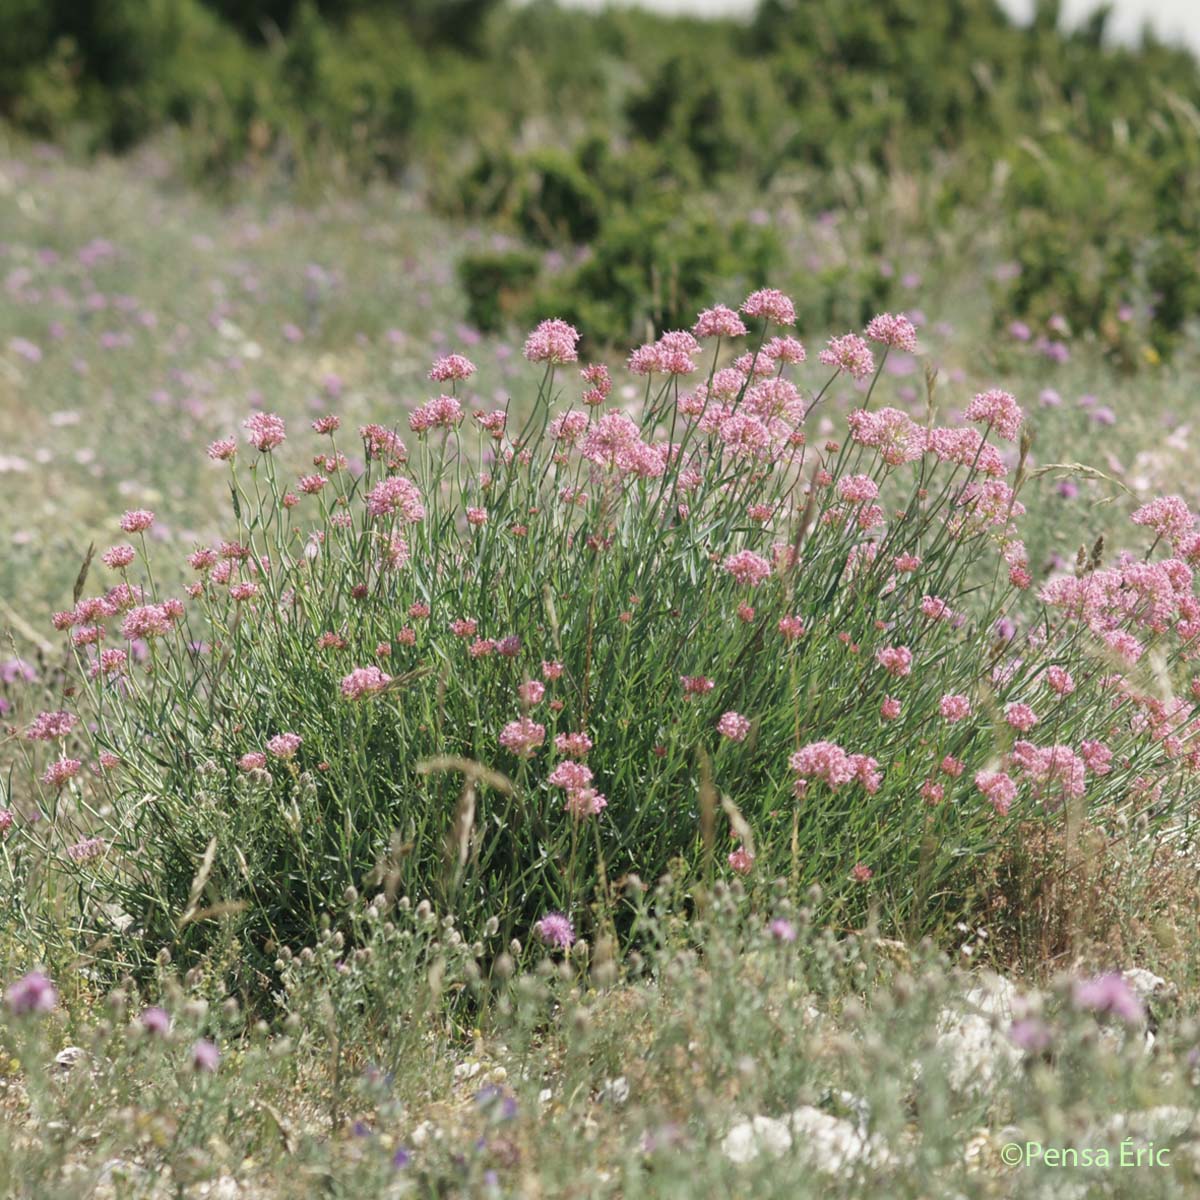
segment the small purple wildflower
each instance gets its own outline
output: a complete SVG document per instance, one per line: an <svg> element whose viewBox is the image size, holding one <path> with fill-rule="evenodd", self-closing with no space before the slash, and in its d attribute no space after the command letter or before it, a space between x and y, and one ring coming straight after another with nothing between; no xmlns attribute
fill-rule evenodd
<svg viewBox="0 0 1200 1200"><path fill-rule="evenodd" d="M157 1036L166 1037L170 1030L170 1018L167 1012L161 1007L153 1006L147 1008L141 1013L140 1020L143 1027L149 1033Z"/></svg>
<svg viewBox="0 0 1200 1200"><path fill-rule="evenodd" d="M14 983L6 990L5 999L12 1013L17 1016L52 1012L58 1001L58 992L49 978L41 971L32 971Z"/></svg>
<svg viewBox="0 0 1200 1200"><path fill-rule="evenodd" d="M1143 1003L1119 972L1111 972L1092 979L1077 981L1073 989L1073 1001L1077 1008L1102 1013L1110 1013L1130 1024L1139 1024L1146 1017Z"/></svg>
<svg viewBox="0 0 1200 1200"><path fill-rule="evenodd" d="M576 936L572 922L567 916L559 912L549 912L534 925L535 934L548 946L569 949L573 944Z"/></svg>
<svg viewBox="0 0 1200 1200"><path fill-rule="evenodd" d="M1008 1037L1013 1044L1030 1054L1039 1054L1048 1049L1052 1042L1052 1035L1045 1023L1035 1018L1026 1018L1013 1022L1008 1032Z"/></svg>
<svg viewBox="0 0 1200 1200"><path fill-rule="evenodd" d="M201 1039L195 1042L191 1049L191 1059L194 1070L212 1073L216 1071L219 1065L221 1056L217 1047L211 1040Z"/></svg>

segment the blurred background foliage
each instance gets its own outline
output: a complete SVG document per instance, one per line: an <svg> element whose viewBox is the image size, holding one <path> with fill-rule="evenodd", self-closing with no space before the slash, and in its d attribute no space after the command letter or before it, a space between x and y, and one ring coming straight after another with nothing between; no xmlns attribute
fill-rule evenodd
<svg viewBox="0 0 1200 1200"><path fill-rule="evenodd" d="M786 201L809 213L848 210L878 215L881 242L899 218L936 241L973 222L990 230L1015 269L993 288L997 323L1064 321L1071 334L1094 336L1123 366L1168 356L1200 304L1200 75L1190 54L1146 36L1137 47L1109 46L1103 9L1081 27L1064 32L1057 0L1043 0L1031 25L1016 25L993 0L763 0L749 23L659 16L632 9L584 13L541 0L519 5L499 0L3 0L0 9L0 115L15 129L82 154L130 152L151 137L169 138L186 177L218 191L262 183L315 193L381 181L422 193L438 212L485 224L512 241L464 255L458 265L474 322L484 330L549 308L578 320L601 342L638 336L646 324L679 325L717 281L768 279L772 271L775 217ZM813 280L810 317L852 321L887 303L889 282L872 267L847 268ZM1140 353L1132 354L1119 312L1137 295L1151 311ZM543 272L546 254L564 257L569 269Z"/></svg>

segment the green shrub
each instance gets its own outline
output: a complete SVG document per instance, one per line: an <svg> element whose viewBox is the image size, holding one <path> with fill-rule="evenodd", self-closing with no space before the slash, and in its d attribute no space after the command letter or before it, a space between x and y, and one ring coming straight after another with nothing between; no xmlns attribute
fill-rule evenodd
<svg viewBox="0 0 1200 1200"><path fill-rule="evenodd" d="M542 268L538 256L526 250L514 249L503 251L485 251L466 254L459 262L458 277L466 296L468 318L475 327L483 331L496 331L503 328L515 315L527 298Z"/></svg>

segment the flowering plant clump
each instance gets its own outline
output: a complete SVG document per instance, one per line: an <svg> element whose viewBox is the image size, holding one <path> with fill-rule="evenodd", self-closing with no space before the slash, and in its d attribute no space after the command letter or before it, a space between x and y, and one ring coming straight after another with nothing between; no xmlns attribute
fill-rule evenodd
<svg viewBox="0 0 1200 1200"><path fill-rule="evenodd" d="M1001 842L1008 821L1060 820L1064 805L1095 819L1163 816L1200 766L1196 696L1186 674L1200 644L1196 520L1181 500L1156 501L1135 513L1130 538L1152 534L1150 549L1036 582L1019 532L1028 447L1018 400L997 388L974 397L960 427L872 403L889 349L916 347L912 323L885 313L810 358L793 333L789 297L768 289L701 315L693 333L669 332L631 355L643 401L621 408L608 369L577 366L578 331L562 320L543 321L524 344L534 384L528 401L484 414L445 394L359 432L360 446L346 445L336 416L315 420L295 482L279 456L303 438L277 414L252 413L244 423L253 452L215 455L234 497L227 540L191 552L182 595L164 594L142 549L112 557L122 581L53 617L79 668L74 708L36 716L22 742L46 820L19 829L47 844L105 913L131 916L144 944L205 942L215 925L181 915L217 907L255 950L312 929L333 896L375 883L437 897L468 926L493 919L518 936L588 930L622 875L654 876L674 860L757 879L782 871L864 910L878 899L909 926L932 927L960 909L973 862ZM853 399L842 434L815 437L811 413L842 388ZM452 391L474 368L451 354L435 362L429 378ZM734 818L721 828L699 799L708 770ZM145 532L155 515L134 511L117 522L122 532Z"/></svg>

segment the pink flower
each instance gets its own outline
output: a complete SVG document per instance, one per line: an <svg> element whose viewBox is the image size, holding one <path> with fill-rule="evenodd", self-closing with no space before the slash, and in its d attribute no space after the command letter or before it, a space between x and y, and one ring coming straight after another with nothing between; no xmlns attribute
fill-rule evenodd
<svg viewBox="0 0 1200 1200"><path fill-rule="evenodd" d="M887 720L892 720L896 719L900 716L902 707L900 700L889 696L883 700L880 711L882 719Z"/></svg>
<svg viewBox="0 0 1200 1200"><path fill-rule="evenodd" d="M552 681L560 678L564 671L564 667L562 663L551 660L541 662L541 672L544 679L548 681Z"/></svg>
<svg viewBox="0 0 1200 1200"><path fill-rule="evenodd" d="M1021 732L1026 732L1036 724L1038 719L1034 711L1027 703L1008 703L1005 709L1005 719L1009 725Z"/></svg>
<svg viewBox="0 0 1200 1200"><path fill-rule="evenodd" d="M584 382L590 385L584 392L582 398L584 404L593 407L604 402L610 394L612 385L611 377L607 367L603 364L593 363L582 369L581 376Z"/></svg>
<svg viewBox="0 0 1200 1200"><path fill-rule="evenodd" d="M939 766L940 771L952 778L957 778L961 776L965 768L965 764L953 756L947 755L943 759Z"/></svg>
<svg viewBox="0 0 1200 1200"><path fill-rule="evenodd" d="M248 439L260 452L265 453L282 444L286 436L285 424L281 418L275 414L258 412L251 415L243 424L248 433Z"/></svg>
<svg viewBox="0 0 1200 1200"><path fill-rule="evenodd" d="M1051 690L1061 696L1071 694L1075 689L1075 683L1070 673L1065 669L1059 666L1050 666L1047 671L1047 683Z"/></svg>
<svg viewBox="0 0 1200 1200"><path fill-rule="evenodd" d="M702 695L712 690L715 685L713 680L703 676L680 676L681 683L685 696Z"/></svg>
<svg viewBox="0 0 1200 1200"><path fill-rule="evenodd" d="M541 702L545 694L545 686L540 680L530 680L520 684L517 690L519 699L522 703L531 706Z"/></svg>
<svg viewBox="0 0 1200 1200"><path fill-rule="evenodd" d="M533 721L528 717L523 717L506 725L499 735L499 743L518 757L523 758L530 758L544 741L545 735L545 727Z"/></svg>
<svg viewBox="0 0 1200 1200"><path fill-rule="evenodd" d="M300 478L298 485L300 489L304 494L313 495L318 494L329 482L326 476L319 474L310 474Z"/></svg>
<svg viewBox="0 0 1200 1200"><path fill-rule="evenodd" d="M59 996L56 988L45 974L39 971L34 971L27 974L7 988L5 994L6 1004L15 1016L22 1016L48 1013L54 1010L57 1005Z"/></svg>
<svg viewBox="0 0 1200 1200"><path fill-rule="evenodd" d="M755 858L744 846L740 845L728 855L727 860L730 867L739 875L748 875L752 870Z"/></svg>
<svg viewBox="0 0 1200 1200"><path fill-rule="evenodd" d="M240 770L247 773L253 771L265 768L267 761L266 753L256 751L243 754L238 761L238 766Z"/></svg>
<svg viewBox="0 0 1200 1200"><path fill-rule="evenodd" d="M431 381L438 382L465 380L471 377L476 371L476 367L471 361L461 354L454 353L437 358L429 371L428 377Z"/></svg>
<svg viewBox="0 0 1200 1200"><path fill-rule="evenodd" d="M843 784L851 782L855 777L855 765L843 749L834 742L819 741L808 744L792 754L789 759L789 766L797 775L807 780L816 779L824 781L828 786L835 789Z"/></svg>
<svg viewBox="0 0 1200 1200"><path fill-rule="evenodd" d="M855 334L847 334L842 336L831 338L819 355L819 361L823 364L851 374L854 379L861 380L872 374L875 367L873 355L866 343Z"/></svg>
<svg viewBox="0 0 1200 1200"><path fill-rule="evenodd" d="M601 465L616 466L620 455L636 444L640 444L640 432L637 425L624 413L610 412L601 418L599 422L591 426L580 448L580 452L584 458Z"/></svg>
<svg viewBox="0 0 1200 1200"><path fill-rule="evenodd" d="M479 527L485 525L488 520L488 513L485 508L475 507L469 507L465 510L465 514L468 524L474 527Z"/></svg>
<svg viewBox="0 0 1200 1200"><path fill-rule="evenodd" d="M100 557L101 562L111 570L118 571L124 569L133 562L134 552L132 546L110 546Z"/></svg>
<svg viewBox="0 0 1200 1200"><path fill-rule="evenodd" d="M769 288L755 291L747 297L741 306L741 312L750 317L761 317L780 325L793 326L796 319L794 305L791 299L779 290Z"/></svg>
<svg viewBox="0 0 1200 1200"><path fill-rule="evenodd" d="M230 461L236 454L236 441L232 438L215 440L207 448L208 457L215 461Z"/></svg>
<svg viewBox="0 0 1200 1200"><path fill-rule="evenodd" d="M1017 793L1016 785L1009 775L1003 772L984 770L976 773L974 780L976 786L985 796L999 815L1004 816L1009 812Z"/></svg>
<svg viewBox="0 0 1200 1200"><path fill-rule="evenodd" d="M860 503L873 501L879 496L879 488L871 478L865 475L859 474L842 478L838 483L838 491L843 500L853 503Z"/></svg>
<svg viewBox="0 0 1200 1200"><path fill-rule="evenodd" d="M464 418L464 413L458 400L453 397L442 395L419 407L410 415L409 424L413 432L422 433L437 427L449 429L461 423Z"/></svg>
<svg viewBox="0 0 1200 1200"><path fill-rule="evenodd" d="M876 661L891 675L898 677L905 677L910 674L913 661L912 652L906 647L882 647L876 654Z"/></svg>
<svg viewBox="0 0 1200 1200"><path fill-rule="evenodd" d="M554 743L556 749L560 754L577 759L584 759L592 748L593 744L589 736L583 732L567 732L556 735Z"/></svg>
<svg viewBox="0 0 1200 1200"><path fill-rule="evenodd" d="M1016 440L1023 418L1023 413L1012 394L998 389L994 389L989 391L975 395L967 407L965 415L968 420L990 426L995 429L999 436L1010 441Z"/></svg>
<svg viewBox="0 0 1200 1200"><path fill-rule="evenodd" d="M742 337L747 332L744 324L734 311L723 305L718 304L701 312L692 330L695 338L724 337Z"/></svg>
<svg viewBox="0 0 1200 1200"><path fill-rule="evenodd" d="M987 476L1001 478L1008 472L1002 457L993 445L986 444L977 430L965 428L950 428L938 427L929 431L927 437L928 448L939 460L975 469Z"/></svg>
<svg viewBox="0 0 1200 1200"><path fill-rule="evenodd" d="M547 781L552 786L559 787L569 791L587 787L593 780L593 772L585 764L572 760L566 760L559 763L549 775Z"/></svg>
<svg viewBox="0 0 1200 1200"><path fill-rule="evenodd" d="M55 761L48 765L40 780L48 786L60 787L76 776L81 768L82 764L78 759L64 758Z"/></svg>
<svg viewBox="0 0 1200 1200"><path fill-rule="evenodd" d="M751 723L745 716L734 711L727 711L719 719L717 723L717 730L725 737L735 742L742 742L749 731Z"/></svg>
<svg viewBox="0 0 1200 1200"><path fill-rule="evenodd" d="M1101 1013L1111 1013L1131 1025L1139 1025L1145 1020L1145 1007L1138 995L1119 972L1112 972L1093 979L1076 981L1073 988L1073 1003L1078 1008Z"/></svg>
<svg viewBox="0 0 1200 1200"><path fill-rule="evenodd" d="M587 414L577 410L572 410L553 419L548 428L549 435L556 441L562 441L573 446L589 429L590 422Z"/></svg>
<svg viewBox="0 0 1200 1200"><path fill-rule="evenodd" d="M67 711L58 710L40 712L27 729L25 735L28 740L49 741L65 738L71 733L76 723L76 717Z"/></svg>
<svg viewBox="0 0 1200 1200"><path fill-rule="evenodd" d="M526 340L523 353L529 362L545 362L559 365L577 361L578 357L576 347L579 340L579 333L574 327L559 319L549 319L541 322L530 334Z"/></svg>
<svg viewBox="0 0 1200 1200"><path fill-rule="evenodd" d="M472 618L460 618L450 623L451 632L456 636L460 638L464 638L472 637L476 634L478 626L476 621Z"/></svg>
<svg viewBox="0 0 1200 1200"><path fill-rule="evenodd" d="M894 563L896 570L902 573L911 573L916 571L920 566L922 561L918 556L906 553L898 556L894 559Z"/></svg>
<svg viewBox="0 0 1200 1200"><path fill-rule="evenodd" d="M397 476L389 476L376 484L367 495L366 504L369 515L375 518L399 513L405 521L412 523L421 521L426 514L418 488L410 480Z"/></svg>
<svg viewBox="0 0 1200 1200"><path fill-rule="evenodd" d="M215 1073L219 1066L221 1056L217 1046L212 1042L206 1039L200 1039L194 1043L191 1049L191 1058L193 1070L205 1073Z"/></svg>
<svg viewBox="0 0 1200 1200"><path fill-rule="evenodd" d="M926 779L921 786L920 793L921 797L929 804L934 805L942 802L945 794L945 789L942 783Z"/></svg>
<svg viewBox="0 0 1200 1200"><path fill-rule="evenodd" d="M789 615L780 618L777 626L780 633L788 640L794 640L803 636L805 631L803 623L799 617Z"/></svg>
<svg viewBox="0 0 1200 1200"><path fill-rule="evenodd" d="M796 365L804 363L807 357L807 353L803 344L796 338L789 336L777 337L772 338L765 343L761 351L764 356L777 363L781 362Z"/></svg>
<svg viewBox="0 0 1200 1200"><path fill-rule="evenodd" d="M1082 740L1080 747L1080 756L1086 764L1087 768L1097 775L1104 775L1111 772L1111 761L1114 753L1102 742L1095 740Z"/></svg>
<svg viewBox="0 0 1200 1200"><path fill-rule="evenodd" d="M257 584L253 582L240 582L233 585L229 588L229 594L236 602L243 602L254 598L259 593L259 588Z"/></svg>
<svg viewBox="0 0 1200 1200"><path fill-rule="evenodd" d="M855 865L851 870L850 875L851 880L862 883L868 882L873 876L874 872L869 866L860 862Z"/></svg>
<svg viewBox="0 0 1200 1200"><path fill-rule="evenodd" d="M403 441L395 431L376 423L360 427L359 434L363 441L367 457L372 460L383 461L390 470L396 470L407 461L408 456L407 449ZM314 465L323 465L326 471L331 471L345 465L344 460L335 461L319 456L314 460Z"/></svg>
<svg viewBox="0 0 1200 1200"><path fill-rule="evenodd" d="M927 595L922 598L921 609L925 616L934 620L948 620L954 615L946 601L937 596Z"/></svg>
<svg viewBox="0 0 1200 1200"><path fill-rule="evenodd" d="M539 939L548 946L564 949L569 949L575 941L575 931L572 923L568 917L560 912L549 912L534 925L534 931Z"/></svg>
<svg viewBox="0 0 1200 1200"><path fill-rule="evenodd" d="M311 422L312 429L317 433L323 435L329 435L337 431L340 427L340 418L335 415L331 414L316 419Z"/></svg>
<svg viewBox="0 0 1200 1200"><path fill-rule="evenodd" d="M127 640L144 639L166 635L171 631L174 620L178 619L173 610L162 604L135 607L129 610L122 622L121 629L122 634Z"/></svg>
<svg viewBox="0 0 1200 1200"><path fill-rule="evenodd" d="M595 789L590 787L582 787L568 792L564 805L564 809L577 819L581 819L592 816L596 816L607 807L607 798Z"/></svg>
<svg viewBox="0 0 1200 1200"><path fill-rule="evenodd" d="M865 332L868 339L911 353L916 351L917 347L915 330L910 320L906 316L883 313L876 316L868 323Z"/></svg>
<svg viewBox="0 0 1200 1200"><path fill-rule="evenodd" d="M1134 524L1150 528L1160 537L1174 544L1180 541L1192 531L1195 521L1185 501L1176 495L1157 498L1138 508L1130 518Z"/></svg>
<svg viewBox="0 0 1200 1200"><path fill-rule="evenodd" d="M920 459L926 448L926 432L905 413L894 408L885 407L876 411L855 408L847 417L853 440L859 444L878 449L880 456L888 465L897 466Z"/></svg>
<svg viewBox="0 0 1200 1200"><path fill-rule="evenodd" d="M143 532L151 526L155 519L155 514L151 511L142 509L126 511L120 519L120 526L121 530L128 533Z"/></svg>
<svg viewBox="0 0 1200 1200"><path fill-rule="evenodd" d="M356 700L381 692L392 682L391 677L374 665L355 669L341 680L340 688L343 696L350 700Z"/></svg>
<svg viewBox="0 0 1200 1200"><path fill-rule="evenodd" d="M267 749L273 757L283 759L290 759L295 755L302 743L302 738L294 733L282 733L274 736L267 741Z"/></svg>
<svg viewBox="0 0 1200 1200"><path fill-rule="evenodd" d="M726 557L723 563L724 570L733 576L741 585L757 586L771 575L771 566L768 561L752 551L744 550Z"/></svg>
<svg viewBox="0 0 1200 1200"><path fill-rule="evenodd" d="M939 710L944 719L952 723L965 719L971 712L971 703L967 696L960 694L947 694L942 696L939 702Z"/></svg>

